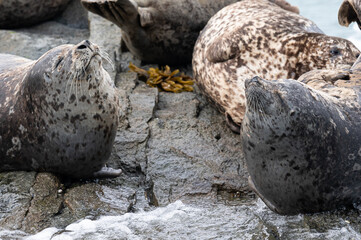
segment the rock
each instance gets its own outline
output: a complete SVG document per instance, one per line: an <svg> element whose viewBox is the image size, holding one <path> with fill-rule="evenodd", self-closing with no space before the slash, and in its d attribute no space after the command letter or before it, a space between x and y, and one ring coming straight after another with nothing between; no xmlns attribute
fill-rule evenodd
<svg viewBox="0 0 361 240"><path fill-rule="evenodd" d="M22 229L24 219L27 213L32 197L30 190L34 183L36 175L36 173L32 172L11 172L7 173L0 173L0 196L1 194L0 203L0 226L9 229Z"/></svg>
<svg viewBox="0 0 361 240"><path fill-rule="evenodd" d="M192 197L207 196L211 195L216 196L218 189L227 188L236 191L244 191L247 186L246 182L247 174L243 166L239 136L230 131L223 120L223 116L206 103L194 93L173 94L169 93L160 93L158 106L155 112L154 117L150 123L150 137L148 141L147 162L147 176L154 184L154 193L158 203L163 206L179 199L185 199Z"/></svg>
<svg viewBox="0 0 361 240"><path fill-rule="evenodd" d="M66 191L66 193L64 196L64 201L65 207L69 209L74 217L74 219L80 219L88 216L97 217L104 215L110 215L123 214L129 212L133 204L135 195L135 190L125 187L121 185L117 186L109 186L92 182L72 187Z"/></svg>
<svg viewBox="0 0 361 240"><path fill-rule="evenodd" d="M57 191L61 190L61 183L57 177L49 173L38 173L33 185L30 189L30 193L32 197L31 201L26 214L24 218L23 223L22 230L33 233L37 232L39 229L43 229L51 226L52 221L51 221L53 217L60 213L62 207L63 199L62 195Z"/></svg>
<svg viewBox="0 0 361 240"><path fill-rule="evenodd" d="M7 0L5 1L0 1L0 28L6 29L22 27L30 26L50 19L54 17L62 11L63 11L69 2L69 0L51 0L53 1L41 0L36 1L28 0Z"/></svg>

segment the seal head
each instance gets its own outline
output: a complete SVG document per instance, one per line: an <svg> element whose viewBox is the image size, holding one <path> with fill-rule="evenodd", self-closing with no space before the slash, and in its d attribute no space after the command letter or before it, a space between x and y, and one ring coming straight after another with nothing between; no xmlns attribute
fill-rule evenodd
<svg viewBox="0 0 361 240"><path fill-rule="evenodd" d="M359 0L344 0L341 6L340 7L338 14L338 20L340 25L348 27L352 22L356 22L358 25L360 29L361 27L361 23L360 19L361 15L361 1Z"/></svg>

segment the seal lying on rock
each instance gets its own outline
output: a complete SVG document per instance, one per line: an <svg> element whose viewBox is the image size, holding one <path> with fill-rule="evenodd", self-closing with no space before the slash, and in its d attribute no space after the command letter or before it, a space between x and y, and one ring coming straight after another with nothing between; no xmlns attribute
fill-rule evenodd
<svg viewBox="0 0 361 240"><path fill-rule="evenodd" d="M35 61L7 54L0 54L0 171L24 170L29 171L44 171L62 174L75 178L102 177L114 177L119 175L121 171L106 168L102 168L110 155L119 119L119 101L116 89L108 74L102 67L102 58L107 59L98 47L86 40L76 45L62 45L49 51Z"/></svg>
<svg viewBox="0 0 361 240"><path fill-rule="evenodd" d="M361 0L344 0L344 1L340 7L338 14L338 20L340 25L344 26L348 26L353 22L357 22L357 23L360 29L361 27L361 23L360 19L361 15Z"/></svg>
<svg viewBox="0 0 361 240"><path fill-rule="evenodd" d="M349 80L335 80L342 75L347 79L351 76L343 71L316 70L302 75L300 79L303 83L293 80L285 80L269 81L256 77L245 82L246 88L247 110L242 123L241 137L248 171L250 175L250 185L269 207L277 213L290 215L301 213L311 213L329 210L354 203L360 200L361 196L361 86L359 79ZM309 86L318 87L318 91Z"/></svg>
<svg viewBox="0 0 361 240"><path fill-rule="evenodd" d="M162 64L182 64L191 62L193 49L195 43L199 34L211 16L224 7L240 0L138 0L82 0L82 5L90 11L99 15L118 25L122 30L122 39L129 50L137 57L146 62ZM270 0L287 9L298 12L298 8L292 6L284 0Z"/></svg>
<svg viewBox="0 0 361 240"><path fill-rule="evenodd" d="M50 19L54 17L65 9L70 0L51 0L53 1L45 0L39 0L35 1L31 0L5 0L0 2L0 28L7 29L13 28L24 27L36 24Z"/></svg>
<svg viewBox="0 0 361 240"><path fill-rule="evenodd" d="M193 62L194 77L202 92L212 100L221 110L227 114L235 124L231 124L234 131L238 130L243 118L245 110L245 102L244 81L257 75L266 79L275 79L290 78L297 79L300 75L313 69L332 69L339 65L347 64L351 65L357 58L359 51L351 42L343 39L324 35L313 22L297 14L287 11L268 1L262 0L245 0L226 7L213 16L199 36L194 49Z"/></svg>

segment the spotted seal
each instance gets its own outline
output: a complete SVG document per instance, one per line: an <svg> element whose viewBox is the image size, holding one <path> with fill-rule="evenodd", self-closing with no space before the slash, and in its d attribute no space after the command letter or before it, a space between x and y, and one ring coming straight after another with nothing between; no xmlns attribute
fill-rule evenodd
<svg viewBox="0 0 361 240"><path fill-rule="evenodd" d="M352 22L356 22L358 25L360 29L361 27L361 23L360 19L361 15L361 0L344 0L340 7L338 14L338 20L340 25L345 26L349 26Z"/></svg>
<svg viewBox="0 0 361 240"><path fill-rule="evenodd" d="M241 0L146 0L82 0L83 6L90 11L103 17L119 26L122 30L122 40L130 51L142 61L161 64L183 64L191 62L193 49L195 43L200 32L206 24L210 17L222 8L230 4ZM270 0L288 10L298 12L298 8L292 6L284 0Z"/></svg>
<svg viewBox="0 0 361 240"><path fill-rule="evenodd" d="M264 0L245 0L233 4L224 8L212 17L200 35L195 45L193 57L193 71L195 79L201 91L215 103L221 111L226 113L228 121L233 131L238 131L245 112L245 101L244 81L256 75L266 79L275 79L290 78L297 79L300 75L313 69L332 69L345 64L351 65L357 58L359 51L352 43L344 39L324 35L320 29L311 21L299 15L281 8L275 4Z"/></svg>
<svg viewBox="0 0 361 240"><path fill-rule="evenodd" d="M361 97L360 68L353 68L358 72L356 79L352 79L355 73L339 70L315 70L302 75L299 80L285 80L269 81L256 77L245 82L247 109L242 124L241 136L247 168L250 175L249 181L251 186L255 191L272 210L280 214L291 215L301 213L311 213L335 209L343 206L347 206L359 201L361 197Z"/></svg>
<svg viewBox="0 0 361 240"><path fill-rule="evenodd" d="M21 27L25 27L39 23L50 19L54 17L63 11L66 7L70 0L54 0L50 1L46 0L40 0L36 1L30 0L5 0L0 2L0 28L5 29L16 28Z"/></svg>
<svg viewBox="0 0 361 240"><path fill-rule="evenodd" d="M35 61L16 56L4 54L0 54L0 171L24 170L29 171L44 171L56 173L74 178L103 177L114 177L119 175L121 171L103 167L110 155L119 119L119 101L115 87L108 74L102 66L102 59L108 59L96 45L86 40L76 45L61 45L47 52Z"/></svg>

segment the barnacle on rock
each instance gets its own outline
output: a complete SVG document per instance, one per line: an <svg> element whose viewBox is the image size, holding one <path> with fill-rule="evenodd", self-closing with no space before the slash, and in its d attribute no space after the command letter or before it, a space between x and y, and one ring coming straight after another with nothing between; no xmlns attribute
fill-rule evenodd
<svg viewBox="0 0 361 240"><path fill-rule="evenodd" d="M171 71L169 66L165 66L161 71L159 68L149 68L148 71L135 66L134 64L130 63L129 66L130 71L135 72L141 76L146 78L146 82L149 86L153 87L157 87L162 90L169 92L179 93L180 92L186 91L190 92L194 90L192 86L194 84L194 80L189 76L185 75L184 73L180 73L178 69L174 71Z"/></svg>

